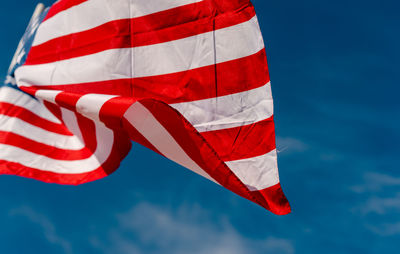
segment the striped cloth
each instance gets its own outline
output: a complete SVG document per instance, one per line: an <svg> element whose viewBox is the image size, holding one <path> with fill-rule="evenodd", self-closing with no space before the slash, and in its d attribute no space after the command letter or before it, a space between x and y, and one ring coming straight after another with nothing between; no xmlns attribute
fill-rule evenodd
<svg viewBox="0 0 400 254"><path fill-rule="evenodd" d="M36 19L39 24L27 31L34 41L21 52L20 63L9 74L9 85L0 88L0 173L17 175L60 184L81 184L104 177L115 171L130 149L132 140L150 149L279 215L290 213L290 207L282 191L279 181L273 117L273 104L264 44L254 9L249 0L60 0Z"/></svg>

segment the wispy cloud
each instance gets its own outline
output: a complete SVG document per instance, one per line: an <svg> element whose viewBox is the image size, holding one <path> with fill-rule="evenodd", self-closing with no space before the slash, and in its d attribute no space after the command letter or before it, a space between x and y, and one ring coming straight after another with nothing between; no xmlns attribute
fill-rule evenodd
<svg viewBox="0 0 400 254"><path fill-rule="evenodd" d="M364 181L363 183L359 185L353 186L350 188L355 192L359 193L368 192L375 192L380 191L385 187L389 187L400 186L400 178L395 177L390 175L377 173L373 172L369 172L364 175Z"/></svg>
<svg viewBox="0 0 400 254"><path fill-rule="evenodd" d="M396 196L392 197L386 197L382 198L378 197L373 197L369 199L368 200L365 205L362 206L361 209L362 214L365 215L371 213L382 215L386 214L390 212L400 212L400 194L399 192Z"/></svg>
<svg viewBox="0 0 400 254"><path fill-rule="evenodd" d="M356 202L354 207L352 208L352 212L358 216L363 222L365 229L378 236L385 237L400 234L400 225L397 218L400 211L400 192L398 192L398 186L400 186L400 178L391 175L374 172L366 172L363 177L363 182L357 185L350 187L350 190L357 194L362 201Z"/></svg>
<svg viewBox="0 0 400 254"><path fill-rule="evenodd" d="M278 152L280 152L286 154L292 153L303 152L307 150L308 149L308 145L300 140L295 138L289 137L277 137L277 146Z"/></svg>
<svg viewBox="0 0 400 254"><path fill-rule="evenodd" d="M239 254L243 253L250 254L254 253L295 254L295 249L289 240L271 237L264 239L253 239L242 236L225 218L212 219L200 207L185 207L172 211L168 210L145 203L141 203L127 212L117 216L118 226L109 232L108 236L107 245L96 236L92 237L92 246L106 253L165 253L166 249L169 253L184 254L188 253L199 254L207 253L220 254L230 253L231 254Z"/></svg>
<svg viewBox="0 0 400 254"><path fill-rule="evenodd" d="M388 224L374 225L375 226L369 225L367 227L368 229L376 234L377 234L384 237L398 235L400 235L400 223L396 223L392 224L390 223L386 223Z"/></svg>
<svg viewBox="0 0 400 254"><path fill-rule="evenodd" d="M23 217L27 219L34 224L40 227L46 240L50 243L56 245L60 246L63 250L65 254L72 254L72 250L71 245L68 241L57 234L56 229L53 223L45 216L37 212L30 207L24 206L19 208L11 210L9 213L10 216L18 216Z"/></svg>

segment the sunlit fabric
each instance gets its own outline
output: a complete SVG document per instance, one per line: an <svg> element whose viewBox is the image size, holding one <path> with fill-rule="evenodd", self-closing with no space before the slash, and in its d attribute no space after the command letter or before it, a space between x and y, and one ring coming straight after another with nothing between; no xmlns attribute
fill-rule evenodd
<svg viewBox="0 0 400 254"><path fill-rule="evenodd" d="M282 191L279 180L273 116L273 103L264 44L253 6L248 0L202 0L60 0L36 17L25 35L7 79L8 85L0 87L0 173L17 175L60 184L81 184L107 176L116 170L131 148L131 140L141 144L208 179L280 215L290 213L290 206ZM159 169L153 169L155 178ZM132 165L133 170L142 170Z"/></svg>

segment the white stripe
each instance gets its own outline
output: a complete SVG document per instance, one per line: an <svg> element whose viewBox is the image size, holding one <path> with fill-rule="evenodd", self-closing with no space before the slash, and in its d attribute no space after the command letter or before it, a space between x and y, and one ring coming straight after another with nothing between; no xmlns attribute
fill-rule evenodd
<svg viewBox="0 0 400 254"><path fill-rule="evenodd" d="M60 107L61 111L61 115L66 127L67 127L69 131L79 138L80 142L84 142L83 136L78 123L77 118L74 112L69 110L65 108Z"/></svg>
<svg viewBox="0 0 400 254"><path fill-rule="evenodd" d="M15 73L18 85L18 86L45 85L52 85L73 84L98 81L130 78L132 74L131 67L131 49L113 49L90 55L47 64L33 65L24 65L18 68Z"/></svg>
<svg viewBox="0 0 400 254"><path fill-rule="evenodd" d="M267 119L273 115L273 104L270 83L269 83L261 87L243 92L230 95L196 101L173 104L170 105L178 110L199 132L202 132L230 128L247 125Z"/></svg>
<svg viewBox="0 0 400 254"><path fill-rule="evenodd" d="M96 158L92 156L86 159L74 161L63 161L50 158L38 155L38 154L27 151L20 148L3 144L0 144L0 159L12 162L21 164L27 167L34 168L39 170L57 173L70 174L75 174L89 172L99 167L99 164Z"/></svg>
<svg viewBox="0 0 400 254"><path fill-rule="evenodd" d="M254 16L253 18L246 22L241 23L237 25L228 27L224 29L217 30L215 31L216 43L216 54L217 62L223 62L236 59L250 55L258 52L264 48L264 43L258 21L257 16Z"/></svg>
<svg viewBox="0 0 400 254"><path fill-rule="evenodd" d="M61 149L72 150L78 150L83 148L84 146L78 138L74 136L67 136L51 132L35 126L28 123L20 119L15 117L11 117L3 115L0 115L0 131L11 132L18 135L28 138L37 142L56 147Z"/></svg>
<svg viewBox="0 0 400 254"><path fill-rule="evenodd" d="M234 161L226 162L228 166L243 183L248 187L250 191L262 190L275 185L279 183L279 179L277 163L277 155L276 150L261 156L252 158Z"/></svg>
<svg viewBox="0 0 400 254"><path fill-rule="evenodd" d="M112 151L113 146L114 142L114 132L110 129L106 127L103 123L97 122L93 122L95 123L96 130L96 134L97 146L94 155L99 161L102 165L108 158Z"/></svg>
<svg viewBox="0 0 400 254"><path fill-rule="evenodd" d="M215 64L215 56L218 63L224 62L248 56L256 53L264 48L261 34L258 25L256 17L248 21L231 27L221 29L216 31L216 57L214 53L214 37L212 32L198 35L164 43L134 48L133 53L134 64L133 77L141 77L159 75L188 70ZM132 76L131 49L112 49L94 54L61 61L55 63L51 63L36 65L26 65L21 67L16 70L16 75L18 86L43 85L57 85L72 84L128 78Z"/></svg>
<svg viewBox="0 0 400 254"><path fill-rule="evenodd" d="M35 97L39 98L46 101L50 102L54 104L57 104L55 100L58 94L59 94L63 91L49 90L39 90L35 92Z"/></svg>
<svg viewBox="0 0 400 254"><path fill-rule="evenodd" d="M215 182L202 168L195 163L179 145L166 129L157 121L150 111L148 111L140 102L136 102L128 109L124 115L125 119L127 119L131 125L135 127L152 145L166 157L175 162L210 180Z"/></svg>
<svg viewBox="0 0 400 254"><path fill-rule="evenodd" d="M98 141L98 145L94 154L86 159L72 161L58 160L42 156L38 156L38 154L27 151L18 147L2 144L0 144L0 160L5 160L7 161L21 164L25 166L45 171L63 174L78 174L90 172L100 167L102 163L104 163L109 156L111 152L113 144L113 132L101 124L96 124L96 137Z"/></svg>
<svg viewBox="0 0 400 254"><path fill-rule="evenodd" d="M81 97L76 104L77 113L78 112L90 119L94 120L95 121L100 121L99 117L99 113L101 109L102 106L109 100L118 96L105 95L101 94L88 94Z"/></svg>
<svg viewBox="0 0 400 254"><path fill-rule="evenodd" d="M30 111L38 116L54 123L61 124L61 121L50 112L49 110L36 100L24 93L13 88L7 87L0 87L0 102L4 102L18 106Z"/></svg>
<svg viewBox="0 0 400 254"><path fill-rule="evenodd" d="M211 32L201 34L173 41L147 46L135 47L133 52L134 60L134 77L144 77L179 72L187 70L211 65L216 63L220 63L248 56L256 53L263 49L264 45L256 16L254 16L251 20L237 25L221 29L215 31L215 35ZM214 45L216 51L214 53Z"/></svg>
<svg viewBox="0 0 400 254"><path fill-rule="evenodd" d="M143 16L170 9L185 5L200 2L203 0L175 0L171 1L161 0L145 0L147 1L139 0L131 0L131 9L132 17L134 18ZM113 2L115 0L108 0Z"/></svg>
<svg viewBox="0 0 400 254"><path fill-rule="evenodd" d="M80 32L94 28L103 24L114 20L134 18L173 8L191 3L200 2L200 0L174 0L172 1L162 0L90 0L61 12L42 23L39 28L33 44L35 46L43 43L52 39L74 33Z"/></svg>

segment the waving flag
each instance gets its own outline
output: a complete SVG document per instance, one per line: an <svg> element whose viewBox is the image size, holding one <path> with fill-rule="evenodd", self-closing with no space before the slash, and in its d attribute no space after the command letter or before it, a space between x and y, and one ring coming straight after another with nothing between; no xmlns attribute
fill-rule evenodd
<svg viewBox="0 0 400 254"><path fill-rule="evenodd" d="M271 89L263 40L253 6L249 0L60 0L47 10L39 9L31 22L12 63L6 85L0 88L0 173L17 175L60 184L80 184L101 178L112 173L129 151L133 140L277 214L288 214L290 207L281 189L278 175Z"/></svg>

